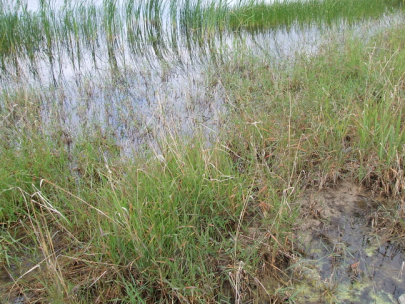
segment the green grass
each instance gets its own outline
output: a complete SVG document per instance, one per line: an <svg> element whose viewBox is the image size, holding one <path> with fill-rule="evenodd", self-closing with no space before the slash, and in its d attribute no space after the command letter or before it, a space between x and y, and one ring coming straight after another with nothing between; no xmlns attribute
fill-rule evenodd
<svg viewBox="0 0 405 304"><path fill-rule="evenodd" d="M196 136L193 142L174 137L163 138L158 142L159 154L150 151L145 155L134 155L133 159L123 158L112 137L107 133L87 132L73 139L60 128L47 129L42 119L37 92L27 89L3 91L1 118L2 128L0 154L0 183L1 261L18 269L18 273L11 272L17 282L5 286L1 293L12 296L20 292L31 298L45 297L57 302L93 303L98 296L101 301L116 299L126 301L135 300L155 303L174 300L200 302L209 300L228 301L234 297L232 288L227 285L231 274L236 276L240 261L245 262L244 277L253 279L261 273L256 270L263 259L260 249L266 244L266 254L277 257L281 245L274 241L284 239L291 223L285 219L291 216L287 207L286 196L281 198L277 193L257 170L257 164L237 164L229 148L219 143L207 148L203 138ZM252 238L247 231L247 227L255 227L257 236ZM33 266L24 269L25 259L33 259ZM254 159L254 155L245 154L246 159ZM271 199L274 210L270 208L267 199ZM269 223L269 228L261 227L264 223ZM36 264L41 266L30 271ZM272 237L264 232L271 231Z"/></svg>
<svg viewBox="0 0 405 304"><path fill-rule="evenodd" d="M76 134L64 128L63 122L69 115L63 106L64 94L50 88L46 99L38 92L46 88L3 88L0 100L0 262L5 266L16 265L20 273L12 273L16 281L0 286L0 294L13 295L23 294L32 299L45 299L58 303L87 303L115 301L147 303L194 303L247 301L260 298L264 301L278 301L293 296L289 293L290 279L287 269L293 252L292 228L299 211L295 198L307 187L325 187L336 184L345 177L393 199L404 198L404 124L405 66L404 29L403 25L388 29L369 40L331 38L314 56L298 55L292 65L252 54L246 49L240 49L221 63L212 64L206 83L221 85L227 107L227 123L220 128L216 139L207 143L204 134L195 132L191 139L175 135L171 125L167 125L163 137L152 129L156 142L141 152L123 156L117 143L117 134L90 121ZM91 39L97 31L89 28L87 34L75 34L75 21L67 13L70 30L59 38L69 39L73 59L85 43L79 39L83 35ZM112 40L123 25L115 16L115 7L108 6L109 18L103 25ZM131 85L121 79L131 74L122 74L102 84L109 98L122 87ZM50 20L50 28L44 30L44 40L53 43L52 17L36 16ZM84 82L78 87L91 96L92 85ZM132 109L130 99L120 99L119 107ZM402 220L395 217L396 229L402 229ZM33 258L32 266L24 266L24 260ZM162 8L153 6L153 12L158 15ZM90 107L91 98L83 104ZM49 55L53 59L55 47Z"/></svg>
<svg viewBox="0 0 405 304"><path fill-rule="evenodd" d="M355 40L348 42L343 47L340 43L325 46L318 56L299 58L293 70L281 71L263 62L263 58L245 57L228 66L229 76L220 75L234 106L238 109L237 116L242 115L252 122L257 122L250 132L260 132L263 138L277 139L271 146L286 149L291 146L299 149L292 153L288 150L282 150L277 153L271 152L274 157L278 155L289 155L283 162L294 161L297 165L296 174L303 174L321 184L348 175L363 183L389 195L402 195L403 189L396 183L401 177L404 137L403 116L404 81L402 71L404 67L404 54L401 49L403 45L400 29L391 34L387 33L370 42Z"/></svg>
<svg viewBox="0 0 405 304"><path fill-rule="evenodd" d="M373 1L364 0L354 1L312 0L310 1L277 1L273 4L250 2L241 5L231 11L229 19L229 25L233 28L243 28L252 30L266 28L288 27L293 24L306 25L312 24L321 25L329 25L344 21L350 23L357 22L366 18L377 18L386 13L394 11L403 5L403 1L394 0L382 1L377 0Z"/></svg>
<svg viewBox="0 0 405 304"><path fill-rule="evenodd" d="M179 54L185 47L191 52L203 50L206 42L213 46L218 37L222 42L223 36L242 29L255 32L276 28L282 28L297 24L302 26L315 24L322 27L345 22L353 24L368 19L377 19L385 14L395 12L403 6L403 0L355 0L323 1L317 0L301 2L297 1L277 2L270 5L258 1L242 2L235 6L228 5L226 1L213 1L207 4L200 0L179 2L174 0L168 1L159 0L138 2L126 1L120 6L117 1L107 0L100 6L84 3L76 5L67 5L56 9L49 3L44 1L37 12L27 11L25 7L17 5L13 7L2 6L0 12L0 58L3 72L18 73L26 61L33 67L37 66L38 62L45 58L50 65L56 68L66 56L74 68L79 70L84 64L86 55L90 53L96 67L100 58L108 60L111 65L116 66L126 51L145 56L156 56L162 60L172 53ZM208 57L215 56L215 47L210 47ZM144 50L151 48L152 55ZM124 57L123 61L129 60Z"/></svg>
<svg viewBox="0 0 405 304"><path fill-rule="evenodd" d="M255 168L246 168L245 174L240 174L228 151L215 147L208 149L197 143L190 146L177 139L174 144L161 143L164 154L121 163L113 155L104 160L97 152L100 147L98 143L84 144L78 143L75 158L76 167L70 173L67 157L63 152L63 143L60 149L45 138L38 136L20 143L19 153L14 154L2 147L2 196L1 220L11 226L19 219L25 218L23 225L28 232L23 243L34 252L36 246L40 246L45 256L53 257L42 264L53 270L49 273L37 274L40 281L46 281L44 296L56 296L61 301L93 301L93 294L98 293L105 300L116 297L126 300L136 296L151 302L159 302L171 299L201 301L209 299L226 299L231 291L221 289L240 260L245 261L248 273L253 276L258 262L259 241L270 241L268 236L250 242L253 247L247 250L240 239L245 228L255 218L244 219L246 214L260 209L254 199L267 196L267 190L258 196L254 188L261 186ZM85 270L84 274L71 274L70 268L80 263ZM286 225L278 222L274 229L274 236L283 237L281 226ZM105 279L95 282L94 275L100 275L107 270L103 265L110 265ZM69 291L76 286L81 287L76 299ZM118 294L108 294L109 288L116 288L123 284ZM30 287L22 280L15 285L25 287L28 295ZM274 204L286 204L274 194ZM51 237L59 232L60 237L57 241ZM19 258L18 254L11 261L14 265ZM6 262L10 259L8 255L3 255ZM284 215L276 215L280 221Z"/></svg>

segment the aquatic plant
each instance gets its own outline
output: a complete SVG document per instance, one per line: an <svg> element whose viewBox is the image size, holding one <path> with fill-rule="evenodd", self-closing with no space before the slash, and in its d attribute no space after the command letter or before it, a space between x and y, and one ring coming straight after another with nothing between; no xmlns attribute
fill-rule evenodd
<svg viewBox="0 0 405 304"><path fill-rule="evenodd" d="M105 0L100 7L93 3L69 4L56 8L51 2L41 1L38 11L29 11L26 6L17 3L13 6L3 4L0 13L0 28L2 35L0 42L0 58L3 70L12 69L18 73L21 64L27 60L35 71L38 58L46 56L50 65L60 68L62 58L68 56L75 69L81 67L86 59L86 53L90 53L94 64L97 65L97 58L106 58L115 66L121 61L126 62L125 56L128 52L145 56L155 56L163 61L175 53L179 59L179 49L186 47L190 53L199 50L205 50L205 44L211 45L207 57L215 56L215 49L221 48L222 36L237 30L262 31L270 28L289 27L294 24L323 26L344 22L353 23L369 18L376 18L402 7L402 1L397 0L371 1L362 0L352 1L347 0L329 1L314 0L301 2L277 2L270 4L257 1L241 1L232 6L225 1L213 1L209 2L198 0L176 1L165 1L159 0L134 2L130 1ZM144 51L148 48L152 54Z"/></svg>
<svg viewBox="0 0 405 304"><path fill-rule="evenodd" d="M361 0L357 1L309 0L311 1L276 1L271 4L260 2L251 1L232 9L229 14L229 24L231 28L242 28L252 30L259 30L265 28L288 27L294 24L298 24L302 26L313 24L321 26L324 24L329 25L334 23L345 22L351 23L356 22L365 18L375 18L386 13L392 12L403 6L402 1L395 0L379 1L378 0L372 1Z"/></svg>
<svg viewBox="0 0 405 304"><path fill-rule="evenodd" d="M260 298L272 302L293 298L288 267L296 254L292 230L299 208L296 198L307 187L318 189L337 184L343 178L350 179L380 194L399 199L404 197L403 163L405 138L403 129L404 85L404 27L390 28L372 39L330 39L313 54L300 54L282 61L251 50L239 39L235 51L221 55L221 49L215 49L216 29L226 31L246 23L230 25L228 13L243 5L231 8L225 3L206 6L196 0L177 10L175 1L127 3L122 7L107 0L102 6L66 6L57 11L44 4L37 13L21 9L2 12L4 31L2 84L0 108L0 258L12 276L13 280L0 285L0 295L64 302L102 302L115 301L155 303L162 302L242 302ZM52 71L63 70L66 56L77 73L87 59L96 66L105 59L107 64L90 75L73 75L71 87L59 79L54 82L24 81L24 60L34 65L43 59L53 65ZM182 70L164 58L180 57L183 46L193 49L201 47L218 56L219 60L205 60L206 70L200 70L202 80L196 77L174 78L182 89L170 95L173 88L165 81ZM146 53L145 45L150 45L157 61L147 58L133 67L127 63ZM20 40L31 21L32 40ZM403 222L398 216L394 220L396 232L403 233ZM186 129L180 115L191 117L192 129ZM204 115L217 122L211 126ZM151 110L146 106L152 103L158 105ZM32 265L23 263L30 257ZM180 103L180 94L186 102Z"/></svg>

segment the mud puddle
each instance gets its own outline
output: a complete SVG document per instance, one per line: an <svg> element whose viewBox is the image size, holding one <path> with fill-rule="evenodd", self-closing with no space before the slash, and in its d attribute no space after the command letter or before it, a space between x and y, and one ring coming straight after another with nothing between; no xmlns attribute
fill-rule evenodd
<svg viewBox="0 0 405 304"><path fill-rule="evenodd" d="M33 303L29 300L35 297L35 288L31 291L26 292L26 286L34 287L38 275L45 272L43 268L41 270L41 263L44 257L35 252L36 245L31 241L27 232L22 226L15 226L14 228L10 228L6 231L0 226L0 249L3 242L10 245L6 250L0 253L8 257L0 265L0 304L16 304Z"/></svg>
<svg viewBox="0 0 405 304"><path fill-rule="evenodd" d="M365 190L348 182L344 182L339 187L318 192L308 193L302 200L303 212L302 216L303 220L296 228L296 235L304 255L292 267L296 281L294 285L294 296L289 299L296 303L398 303L398 298L405 293L404 274L404 248L390 241L376 233L377 222L373 214L377 214L380 204L379 200L373 200Z"/></svg>

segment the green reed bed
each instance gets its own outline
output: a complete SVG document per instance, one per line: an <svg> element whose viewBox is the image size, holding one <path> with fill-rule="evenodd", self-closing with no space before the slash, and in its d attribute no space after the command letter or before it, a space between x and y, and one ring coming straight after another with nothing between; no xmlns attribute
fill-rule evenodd
<svg viewBox="0 0 405 304"><path fill-rule="evenodd" d="M0 12L0 30L1 34L0 43L0 55L3 70L8 59L9 60L14 60L15 65L17 58L23 53L25 53L31 58L35 57L35 55L40 49L40 42L42 38L39 31L41 24L38 16L35 16L28 14L23 18L16 12L6 12L8 13Z"/></svg>
<svg viewBox="0 0 405 304"><path fill-rule="evenodd" d="M345 178L361 183L379 193L400 199L404 194L403 164L405 137L403 113L405 90L404 27L395 29L390 29L367 42L356 40L326 44L316 56L298 58L293 67L286 68L266 58L258 58L246 51L240 52L227 62L214 68L210 77L225 88L231 120L222 130L219 139L207 146L198 135L191 142L168 131L149 152L124 157L116 145L114 137L104 132L87 132L73 138L57 127L46 129L38 106L40 102L29 89L3 90L0 112L0 163L0 220L1 224L0 259L13 278L3 283L1 294L13 299L20 294L32 300L41 298L54 302L86 303L116 301L147 303L164 303L174 301L185 303L244 301L261 299L276 302L293 296L289 291L290 281L287 267L294 254L291 230L299 209L295 202L296 195L309 185L324 187ZM33 260L29 267L23 262L27 259Z"/></svg>
<svg viewBox="0 0 405 304"><path fill-rule="evenodd" d="M222 39L222 35L240 28L254 30L288 26L297 23L303 25L316 24L320 26L345 21L351 23L371 18L377 18L387 13L394 12L404 4L401 0L368 1L364 0L348 1L344 0L332 1L276 2L272 4L266 4L257 1L241 2L232 7L225 1L216 1L208 2L200 0L176 1L155 0L151 1L119 1L105 0L100 7L88 2L75 5L69 4L56 8L46 1L42 2L38 11L28 11L25 7L18 5L13 7L3 6L0 12L0 54L3 71L11 68L18 72L20 64L27 62L33 67L44 58L52 65L57 65L67 56L74 67L80 68L86 55L90 54L95 66L98 58L110 60L115 65L120 61L127 61L125 53L149 55L145 51L148 47L160 60L171 54L178 54L184 46L191 52L203 49L206 41L213 43L218 37Z"/></svg>
<svg viewBox="0 0 405 304"><path fill-rule="evenodd" d="M392 12L403 6L403 1L399 0L370 1L364 0L355 1L345 0L338 1L328 0L311 0L309 1L277 1L271 4L253 2L249 2L241 5L231 10L229 14L229 26L234 29L240 27L253 30L255 29L281 27L289 26L293 24L306 25L312 24L321 25L330 25L335 23L344 22L352 23L360 21L366 18L378 18L384 14Z"/></svg>
<svg viewBox="0 0 405 304"><path fill-rule="evenodd" d="M404 26L387 30L368 41L348 39L343 43L338 37L326 43L315 56L297 56L293 65L254 55L241 48L221 64L214 63L206 81L212 89L222 88L228 108L228 123L219 129L217 139L209 143L197 131L191 140L178 136L168 123L163 136L157 136L159 130L151 130L157 141L142 153L124 155L117 144L117 134L89 121L83 132L70 134L61 123L69 114L56 106L65 98L54 93L55 105L47 110L49 121L45 121L44 108L48 107L36 88L23 87L2 89L0 101L0 262L6 271L0 289L1 301L23 296L31 301L44 300L55 303L131 302L138 303L186 303L267 301L280 302L293 297L288 267L295 254L291 230L299 210L296 198L304 188L310 186L325 187L345 178L362 184L378 193L398 199L404 196L404 129L405 69ZM56 41L69 41L73 59L77 54L77 38L83 35L74 18L66 14L70 29ZM109 19L103 26L114 41L124 23L116 19L116 7L107 7ZM48 16L49 28L43 30L43 43L61 29L51 27L55 19ZM100 34L93 28L86 34L90 40ZM91 95L91 88L82 83L80 89ZM395 228L403 227L402 219L397 217ZM161 9L158 5L152 9L158 14ZM90 7L90 15L98 13ZM157 34L152 29L149 37Z"/></svg>

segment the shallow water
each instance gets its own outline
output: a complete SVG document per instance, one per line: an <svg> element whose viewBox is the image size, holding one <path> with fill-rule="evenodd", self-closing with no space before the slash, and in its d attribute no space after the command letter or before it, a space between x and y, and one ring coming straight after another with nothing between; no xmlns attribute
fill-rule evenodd
<svg viewBox="0 0 405 304"><path fill-rule="evenodd" d="M311 205L311 209L318 215L307 220L303 227L307 234L303 243L306 255L294 266L297 282L294 287L299 293L294 300L299 303L395 303L400 296L405 293L405 275L404 271L405 261L405 250L397 244L386 240L378 235L375 228L372 215L378 210L378 205L385 202L377 202L369 197L363 189L349 183L345 183L336 189L329 189L314 195L309 199L304 200L304 209Z"/></svg>
<svg viewBox="0 0 405 304"><path fill-rule="evenodd" d="M1 87L0 108L6 97L19 90L23 92L27 102L34 100L40 102L40 120L47 132L61 131L72 140L78 134L95 133L108 134L115 139L125 156L146 146L156 148L156 139L160 134L191 135L197 130L202 130L209 140L214 141L217 128L226 122L226 93L220 83L221 63L235 57L237 53L246 52L273 62L293 62L297 54L314 54L330 35L338 35L344 43L345 35L353 30L364 37L382 28L403 22L402 14L353 25L342 23L331 28L295 26L251 32L247 31L214 33L201 40L192 40L179 30L166 36L161 33L168 28L151 26L141 33L143 40L132 44L127 41L127 27L115 37L113 52L108 47L105 36L99 35L96 42L86 44L82 36L79 40L80 51L72 50L75 42L70 45L55 43L52 47L53 55L49 57L44 51L33 61L25 55L18 59L18 67L11 61L7 63L6 72L2 72L0 82ZM365 220L368 213L368 201L355 200L354 207L329 226L321 226L306 249L307 257L300 262L303 283L296 285L297 290L303 290L296 298L297 303L337 302L354 303L394 301L404 292L403 276L404 254L403 249L386 242L382 242L375 236ZM0 271L0 286L13 282L10 274L17 277L35 266L24 257L21 264L13 264L10 269ZM95 45L97 49L96 57L91 50ZM16 99L15 107L26 106L18 104ZM30 1L29 9L35 9ZM14 299L20 301L21 295Z"/></svg>
<svg viewBox="0 0 405 304"><path fill-rule="evenodd" d="M38 119L47 133L57 131L71 138L90 133L105 134L113 137L125 156L152 144L156 150L156 138L164 134L189 136L198 132L203 132L209 141L214 140L219 126L226 122L227 97L221 82L223 63L243 53L258 57L271 63L283 62L286 66L291 65L298 54L315 54L321 45L332 36L339 36L343 43L347 33L357 30L361 36L366 37L377 30L403 21L402 14L384 16L380 19L351 24L341 21L332 26L309 25L305 26L294 24L290 26L250 31L241 29L237 31L215 30L201 33L198 29L184 29L177 14L174 20L177 25L167 16L170 5L169 0L155 11L147 11L143 5L138 7L141 11L139 16L126 16L127 8L120 7L118 2L103 2L112 4L113 19L104 19L104 9L96 5L102 2L85 2L69 1L67 9L59 6L66 1L56 0L50 3L45 15L51 18L60 41L52 41L47 46L43 41L33 57L22 51L17 58L6 58L0 78L1 93L0 104L6 104L5 108L15 108L4 101L18 91L28 100L39 100L42 115ZM82 23L86 14L90 15L90 34L79 32L76 36L71 29L65 37L66 22L75 22L73 16ZM38 1L26 1L30 9L35 10ZM20 101L13 101L18 107Z"/></svg>
<svg viewBox="0 0 405 304"><path fill-rule="evenodd" d="M102 5L103 4L103 0L89 0L85 1L81 0L68 0L70 1L62 0L55 0L51 1L52 5L57 8L63 6L67 2L71 4L72 5L78 4L87 3L98 5ZM22 3L26 4L28 9L32 11L37 11L40 7L40 0L26 0ZM228 5L234 5L238 4L241 0L231 0L227 1ZM262 2L267 3L273 3L276 1L274 0L265 0Z"/></svg>

